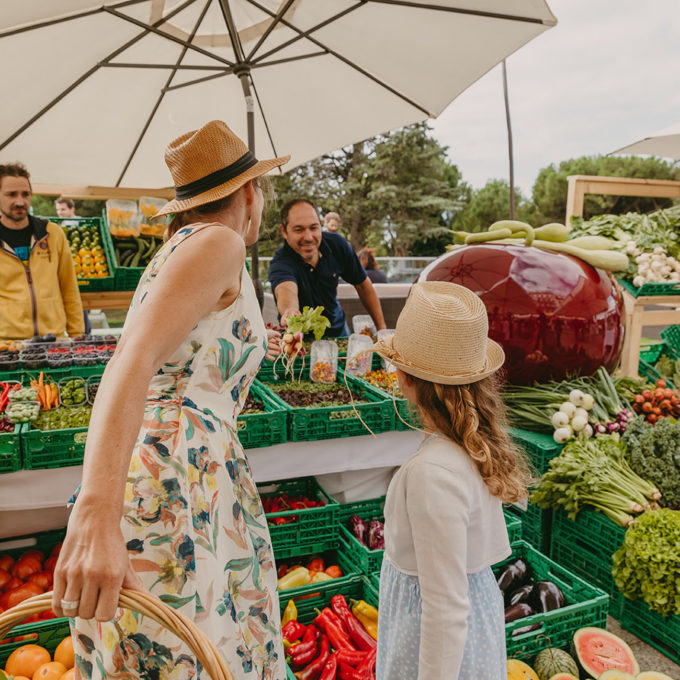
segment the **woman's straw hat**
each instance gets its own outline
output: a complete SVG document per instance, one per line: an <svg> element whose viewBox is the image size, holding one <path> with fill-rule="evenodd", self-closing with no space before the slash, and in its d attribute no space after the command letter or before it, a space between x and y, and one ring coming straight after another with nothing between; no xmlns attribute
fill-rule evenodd
<svg viewBox="0 0 680 680"><path fill-rule="evenodd" d="M467 288L449 282L425 282L414 284L403 309L398 318L394 335L380 340L374 345L374 351L408 374L435 383L460 385L479 381L497 371L503 364L505 357L500 345L488 338L488 321L486 309L480 298Z"/></svg>
<svg viewBox="0 0 680 680"><path fill-rule="evenodd" d="M221 199L233 193L248 181L263 175L288 161L290 156L261 161L257 160L240 138L222 121L215 120L208 123L201 128L184 134L170 143L165 152L165 161L171 173L175 187L175 199L169 202L158 211L156 217L186 210Z"/></svg>

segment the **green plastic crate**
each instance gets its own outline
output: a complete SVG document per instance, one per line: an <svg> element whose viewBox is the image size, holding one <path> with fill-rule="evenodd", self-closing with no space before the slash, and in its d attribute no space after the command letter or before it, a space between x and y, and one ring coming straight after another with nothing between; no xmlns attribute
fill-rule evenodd
<svg viewBox="0 0 680 680"><path fill-rule="evenodd" d="M511 557L494 566L494 572L517 558L523 558L532 568L534 580L547 580L556 584L562 590L567 604L559 609L548 612L536 614L505 624L507 657L519 654L533 657L546 647L561 648L568 648L574 634L579 628L590 626L606 628L609 598L606 593L577 576L563 566L559 565L524 541L513 543ZM538 624L537 629L520 633L515 631Z"/></svg>
<svg viewBox="0 0 680 680"><path fill-rule="evenodd" d="M330 496L325 491L314 477L306 477L258 484L258 490L262 498L286 493L290 496L304 496L326 503L323 506L303 509L298 509L266 514L270 534L275 553L282 558L295 556L315 551L321 552L337 546L336 516L338 503ZM276 519L296 518L295 520L284 524L275 524Z"/></svg>
<svg viewBox="0 0 680 680"><path fill-rule="evenodd" d="M30 423L25 423L22 427L21 435L23 463L24 469L50 469L81 465L83 460L88 427L79 427L45 431L33 429Z"/></svg>
<svg viewBox="0 0 680 680"><path fill-rule="evenodd" d="M550 461L561 452L563 445L556 443L551 435L541 433L537 433L517 428L508 428L508 431L515 443L526 452L539 475L544 474L548 469Z"/></svg>
<svg viewBox="0 0 680 680"><path fill-rule="evenodd" d="M671 325L661 331L660 335L665 344L665 351L676 360L680 358L680 325Z"/></svg>
<svg viewBox="0 0 680 680"><path fill-rule="evenodd" d="M369 434L366 425L375 434L394 429L394 413L392 404L386 401L383 394L366 383L348 375L347 382L350 387L355 389L367 399L367 403L356 403L353 409L352 404L339 406L299 408L293 408L276 394L271 392L272 398L288 411L288 441L313 441ZM343 383L343 370L338 368L338 382ZM302 379L309 379L309 367L303 371ZM290 380L279 377L279 381L290 382ZM364 422L356 415L354 408L360 415Z"/></svg>
<svg viewBox="0 0 680 680"><path fill-rule="evenodd" d="M659 358L664 351L665 347L664 342L657 342L655 343L641 344L640 346L639 359L653 365Z"/></svg>
<svg viewBox="0 0 680 680"><path fill-rule="evenodd" d="M374 519L384 522L384 516L383 512L385 496L373 499L342 504L338 506L337 519L340 535L340 539L349 551L352 559L365 576L380 570L384 553L383 549L371 550L354 536L347 525L349 518L354 515L360 516L367 524Z"/></svg>
<svg viewBox="0 0 680 680"><path fill-rule="evenodd" d="M622 545L626 530L616 525L604 515L596 511L584 510L577 515L576 521L570 519L563 510L554 513L551 540L550 554L552 559L568 568L579 576L603 589L610 597L609 614L619 620L625 603L625 598L616 586L612 573L612 555Z"/></svg>
<svg viewBox="0 0 680 680"><path fill-rule="evenodd" d="M58 618L15 626L8 635L6 640L27 636L29 638L8 642L0 641L0 668L4 666L11 653L16 649L26 644L37 644L45 648L52 654L63 639L70 636L69 618Z"/></svg>
<svg viewBox="0 0 680 680"><path fill-rule="evenodd" d="M617 277L617 280L623 287L627 291L635 298L643 296L667 296L680 295L680 282L657 283L647 282L640 287L636 287L631 282Z"/></svg>
<svg viewBox="0 0 680 680"><path fill-rule="evenodd" d="M31 379L38 379L40 372L42 371L45 379L51 377L56 382L65 377L87 377L95 375L102 375L107 364L96 364L88 366L73 366L58 368L51 368L47 367L40 369L28 370L30 369L20 369L15 371L5 372L0 372L0 381L16 381L25 384L29 384Z"/></svg>
<svg viewBox="0 0 680 680"><path fill-rule="evenodd" d="M548 509L543 509L534 504L529 503L526 510L514 505L509 506L507 510L509 512L519 519L521 523L521 537L523 541L527 542L537 549L542 551L547 554L550 548L550 539L552 524L552 511Z"/></svg>
<svg viewBox="0 0 680 680"><path fill-rule="evenodd" d="M20 470L22 466L21 447L21 425L15 425L14 432L6 432L0 433L0 474L9 473Z"/></svg>
<svg viewBox="0 0 680 680"><path fill-rule="evenodd" d="M638 371L641 377L643 377L653 383L657 380L661 379L665 380L668 387L673 389L674 385L667 377L663 377L652 365L641 359L639 363Z"/></svg>
<svg viewBox="0 0 680 680"><path fill-rule="evenodd" d="M353 577L343 583L339 583L340 579L330 581L318 584L313 589L315 596L311 597L301 588L283 591L279 596L281 615L292 598L295 602L298 613L297 620L304 624L310 624L317 615L317 610L321 610L325 607L330 607L331 598L335 595L340 594L344 595L348 603L352 599L358 600L362 599L373 606L378 607L377 594L364 577ZM288 665L286 680L297 680ZM306 599L298 599L302 596Z"/></svg>
<svg viewBox="0 0 680 680"><path fill-rule="evenodd" d="M395 424L394 429L398 431L406 431L415 428L419 428L420 424L418 418L413 409L409 404L408 400L404 398L398 398L391 393L368 382L360 378L357 378L368 385L373 389L383 394L385 399L389 402L394 410L396 405ZM377 370L382 368L379 356L375 355L372 370ZM376 365L375 356L378 360Z"/></svg>
<svg viewBox="0 0 680 680"><path fill-rule="evenodd" d="M48 557L53 548L63 541L67 530L63 528L31 534L8 538L0 539L0 555L7 554L15 558L25 551L34 548L40 550Z"/></svg>
<svg viewBox="0 0 680 680"><path fill-rule="evenodd" d="M634 634L643 641L652 646L677 664L680 664L680 616L676 615L665 617L649 609L648 605L641 600L631 601L626 599L620 622L621 627Z"/></svg>
<svg viewBox="0 0 680 680"><path fill-rule="evenodd" d="M89 292L110 291L114 290L115 272L115 258L110 233L108 227L101 218L96 217L76 218L72 218L46 217L52 222L60 225L65 221L72 222L76 222L80 225L89 226L96 226L100 235L100 241L106 258L109 275L105 277L88 279L78 278L78 285L81 292Z"/></svg>
<svg viewBox="0 0 680 680"><path fill-rule="evenodd" d="M252 385L250 391L253 396L258 398L264 404L265 412L242 415L237 418L237 427L239 440L244 449L263 447L286 442L287 436L287 412L271 399L270 393L259 381L255 380Z"/></svg>
<svg viewBox="0 0 680 680"><path fill-rule="evenodd" d="M512 544L519 540L522 540L522 522L520 518L508 508L504 507L503 511L509 542Z"/></svg>

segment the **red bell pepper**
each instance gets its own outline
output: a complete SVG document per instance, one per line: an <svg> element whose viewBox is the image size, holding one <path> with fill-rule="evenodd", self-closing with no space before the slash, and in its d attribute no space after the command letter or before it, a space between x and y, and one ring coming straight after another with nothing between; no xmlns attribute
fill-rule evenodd
<svg viewBox="0 0 680 680"><path fill-rule="evenodd" d="M314 619L314 623L322 629L328 637L333 648L338 651L342 649L347 649L356 650L348 635L341 629L329 615L330 614L334 616L329 608L324 608L320 614Z"/></svg>
<svg viewBox="0 0 680 680"><path fill-rule="evenodd" d="M332 596L331 601L332 609L345 625L352 643L361 650L367 651L373 649L377 646L377 642L365 629L349 608L345 598L342 594Z"/></svg>
<svg viewBox="0 0 680 680"><path fill-rule="evenodd" d="M336 680L337 675L338 657L338 653L336 652L331 654L324 667L321 675L319 680Z"/></svg>
<svg viewBox="0 0 680 680"><path fill-rule="evenodd" d="M318 656L302 670L295 673L296 680L318 680L318 679L326 664L330 655L330 646L328 636L322 635L320 639Z"/></svg>
<svg viewBox="0 0 680 680"><path fill-rule="evenodd" d="M316 558L311 560L307 566L308 569L317 572L324 572L325 566L322 558Z"/></svg>
<svg viewBox="0 0 680 680"><path fill-rule="evenodd" d="M282 635L285 640L292 643L302 638L306 631L307 627L296 620L292 620L287 622L285 626L282 629Z"/></svg>

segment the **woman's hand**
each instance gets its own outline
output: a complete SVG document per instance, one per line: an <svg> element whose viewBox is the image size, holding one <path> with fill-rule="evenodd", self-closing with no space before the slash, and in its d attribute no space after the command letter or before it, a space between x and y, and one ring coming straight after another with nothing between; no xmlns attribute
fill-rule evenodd
<svg viewBox="0 0 680 680"><path fill-rule="evenodd" d="M280 338L281 340L281 332L267 328L267 337L268 341L266 357L269 360L275 360L281 353Z"/></svg>
<svg viewBox="0 0 680 680"><path fill-rule="evenodd" d="M79 617L85 619L95 618L99 621L108 621L114 618L118 605L118 599L121 588L144 590L143 584L131 566L126 545L118 524L105 526L100 522L78 514L76 504L54 573L52 608L57 616Z"/></svg>

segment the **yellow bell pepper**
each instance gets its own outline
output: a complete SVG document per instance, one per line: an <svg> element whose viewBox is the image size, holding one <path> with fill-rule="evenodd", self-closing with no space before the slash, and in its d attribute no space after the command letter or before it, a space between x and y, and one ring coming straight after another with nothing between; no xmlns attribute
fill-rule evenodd
<svg viewBox="0 0 680 680"><path fill-rule="evenodd" d="M295 603L291 598L288 603L284 611L283 616L281 622L282 627L286 625L289 621L293 620L297 620L297 609Z"/></svg>
<svg viewBox="0 0 680 680"><path fill-rule="evenodd" d="M333 577L323 572L318 572L311 578L311 583L317 583L326 581L333 580Z"/></svg>
<svg viewBox="0 0 680 680"><path fill-rule="evenodd" d="M300 566L288 572L278 580L278 586L279 590L283 590L298 587L309 584L311 580L308 568Z"/></svg>

